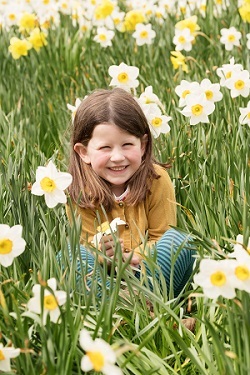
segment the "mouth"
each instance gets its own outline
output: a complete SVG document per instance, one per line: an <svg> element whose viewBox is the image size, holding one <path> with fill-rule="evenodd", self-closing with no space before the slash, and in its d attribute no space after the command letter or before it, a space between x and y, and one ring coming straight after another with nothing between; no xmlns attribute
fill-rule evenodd
<svg viewBox="0 0 250 375"><path fill-rule="evenodd" d="M109 169L113 171L122 171L126 169L128 167L126 166L122 166L118 167L110 167Z"/></svg>

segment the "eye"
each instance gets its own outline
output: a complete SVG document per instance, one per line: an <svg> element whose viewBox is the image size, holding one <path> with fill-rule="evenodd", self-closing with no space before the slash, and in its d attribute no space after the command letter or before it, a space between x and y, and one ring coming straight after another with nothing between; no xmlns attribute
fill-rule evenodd
<svg viewBox="0 0 250 375"><path fill-rule="evenodd" d="M123 146L132 146L134 144L130 143L124 143Z"/></svg>
<svg viewBox="0 0 250 375"><path fill-rule="evenodd" d="M101 150L110 149L110 146L102 146L98 149Z"/></svg>

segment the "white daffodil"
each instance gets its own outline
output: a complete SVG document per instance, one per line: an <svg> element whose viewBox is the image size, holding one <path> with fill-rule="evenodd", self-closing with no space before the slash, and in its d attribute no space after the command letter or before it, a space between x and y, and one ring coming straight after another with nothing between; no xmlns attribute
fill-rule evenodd
<svg viewBox="0 0 250 375"><path fill-rule="evenodd" d="M107 342L100 338L93 340L89 333L86 329L82 329L80 332L79 342L86 354L83 357L81 361L81 367L82 371L87 372L93 370L97 372L101 372L105 375L122 375L121 369L115 365L116 361L116 353L112 348Z"/></svg>
<svg viewBox="0 0 250 375"><path fill-rule="evenodd" d="M179 106L182 107L186 105L186 99L187 95L194 93L195 93L199 90L200 86L198 82L194 81L195 82L191 82L184 80L182 80L180 84L181 85L176 86L175 91L176 93L179 97Z"/></svg>
<svg viewBox="0 0 250 375"><path fill-rule="evenodd" d="M15 358L20 355L20 350L19 348L15 348L11 346L4 347L2 343L0 343L0 371L3 372L11 372L10 360L11 358Z"/></svg>
<svg viewBox="0 0 250 375"><path fill-rule="evenodd" d="M234 251L228 256L236 258L239 256L241 256L242 253L245 253L249 255L250 257L250 237L249 237L247 246L245 247L244 248L243 240L243 236L239 234L236 238L236 242L234 246Z"/></svg>
<svg viewBox="0 0 250 375"><path fill-rule="evenodd" d="M98 246L98 245L103 235L108 235L112 233L116 233L117 231L117 226L126 224L127 223L119 218L121 217L118 217L111 221L111 223L110 223L107 221L103 223L99 226L97 227L97 231L98 233L93 237L92 242L97 248Z"/></svg>
<svg viewBox="0 0 250 375"><path fill-rule="evenodd" d="M220 78L220 86L226 86L226 81L231 78L231 77L234 72L238 72L243 70L243 68L242 64L235 64L235 60L234 57L232 57L229 64L223 64L222 67L218 68L217 68L216 72L217 74Z"/></svg>
<svg viewBox="0 0 250 375"><path fill-rule="evenodd" d="M156 20L155 14L155 6L156 8L155 1L153 0L147 0L149 1L144 1L143 7L144 13L148 22L153 19L155 19L153 20L158 21L158 19ZM141 8L140 4L139 7L140 8ZM166 10L165 13L166 15Z"/></svg>
<svg viewBox="0 0 250 375"><path fill-rule="evenodd" d="M234 274L232 280L232 284L233 282L236 289L247 291L249 294L250 290L250 239L249 237L247 246L243 246L243 237L242 235L238 235L236 239L236 243L234 246L234 250L229 256L230 258L234 258L237 260L235 261Z"/></svg>
<svg viewBox="0 0 250 375"><path fill-rule="evenodd" d="M235 27L231 27L228 29L224 28L220 30L221 35L220 42L225 45L225 49L228 51L230 51L232 50L234 46L240 46L240 40L242 35L241 32L237 31Z"/></svg>
<svg viewBox="0 0 250 375"><path fill-rule="evenodd" d="M223 11L227 11L230 5L230 0L214 0L213 5L213 14L215 18L220 17Z"/></svg>
<svg viewBox="0 0 250 375"><path fill-rule="evenodd" d="M22 225L16 225L11 227L5 224L0 224L0 264L5 267L10 266L13 262L14 258L18 256L24 252L26 244L26 241L21 237L22 233Z"/></svg>
<svg viewBox="0 0 250 375"><path fill-rule="evenodd" d="M109 75L113 78L112 79L109 85L119 87L124 89L128 92L131 88L133 89L139 86L139 82L136 78L138 77L139 73L139 68L133 66L129 66L126 64L122 62L119 66L115 65L110 66L108 70Z"/></svg>
<svg viewBox="0 0 250 375"><path fill-rule="evenodd" d="M203 79L200 83L200 90L198 90L202 93L205 93L207 101L216 102L220 101L223 97L223 95L220 90L220 84L218 83L213 83L208 79Z"/></svg>
<svg viewBox="0 0 250 375"><path fill-rule="evenodd" d="M156 22L161 25L164 24L165 21L167 17L167 13L170 13L171 7L173 6L173 2L169 0L167 4L165 4L162 2L158 4L154 2L152 5L152 14L155 22ZM175 7L175 2L174 5Z"/></svg>
<svg viewBox="0 0 250 375"><path fill-rule="evenodd" d="M43 299L41 302L41 288L42 288L40 284L35 284L32 289L34 296L28 301L27 306L28 310L36 314L40 314L43 312L42 320L44 325L46 322L48 314L51 322L57 323L60 316L60 309L59 307L66 303L67 295L65 291L56 290L57 283L55 278L50 278L47 282L48 287L52 289L53 293L49 290L45 288L44 293Z"/></svg>
<svg viewBox="0 0 250 375"><path fill-rule="evenodd" d="M209 122L208 115L209 115L214 111L215 107L214 103L210 101L208 101L205 94L204 93L199 95L193 94L191 94L186 97L186 105L182 111L181 112L184 116L189 117L190 117L190 125L195 125L199 123L199 122L203 123L207 123Z"/></svg>
<svg viewBox="0 0 250 375"><path fill-rule="evenodd" d="M158 138L161 133L166 134L170 132L170 127L168 123L172 118L168 116L162 114L160 108L154 104L149 104L151 105L144 106L144 112L149 124L151 131L152 134L154 138Z"/></svg>
<svg viewBox="0 0 250 375"><path fill-rule="evenodd" d="M140 97L138 98L138 102L141 104L150 104L154 103L158 105L162 105L157 95L153 93L153 89L152 86L147 86L144 91L145 92L141 93Z"/></svg>
<svg viewBox="0 0 250 375"><path fill-rule="evenodd" d="M70 15L72 12L72 5L70 1L66 0L59 0L58 3L58 7L59 11L66 15Z"/></svg>
<svg viewBox="0 0 250 375"><path fill-rule="evenodd" d="M70 105L72 104L67 103L67 107L72 113L72 121L74 120L76 112L82 101L80 100L82 99L77 98L75 101L75 105Z"/></svg>
<svg viewBox="0 0 250 375"><path fill-rule="evenodd" d="M104 28L107 30L114 30L115 28L115 26L112 18L110 17L112 16L108 16L104 18L97 18L99 19L94 18L94 20L92 17L92 28L94 27L99 28L97 27Z"/></svg>
<svg viewBox="0 0 250 375"><path fill-rule="evenodd" d="M208 297L213 299L222 296L230 299L235 297L235 290L234 286L232 282L232 278L234 273L234 262L229 259L220 260L218 261L210 259L202 259L200 263L200 272L194 275L194 283L199 286L203 288L204 295Z"/></svg>
<svg viewBox="0 0 250 375"><path fill-rule="evenodd" d="M56 167L52 161L50 161L46 167L40 166L37 168L36 175L36 181L33 185L31 191L32 194L40 196L44 195L46 204L49 208L53 208L59 203L66 203L66 196L64 190L72 183L72 178L71 174L65 172L61 172L56 169Z"/></svg>
<svg viewBox="0 0 250 375"><path fill-rule="evenodd" d="M13 4L10 4L6 5L4 10L0 9L3 13L4 26L7 31L9 31L10 30L12 26L14 26L18 24L20 20L22 12L21 4L15 4L15 7L13 7Z"/></svg>
<svg viewBox="0 0 250 375"><path fill-rule="evenodd" d="M182 80L180 85L177 86L175 90L176 94L180 97L179 104L180 107L186 105L186 99L187 95L192 94L198 95L205 94L207 100L209 101L216 102L221 100L223 96L221 92L220 91L220 84L216 83L214 84L208 79L203 79L200 83L196 82L189 82L185 80Z"/></svg>
<svg viewBox="0 0 250 375"><path fill-rule="evenodd" d="M207 0L197 0L196 7L203 18L206 18L207 8Z"/></svg>
<svg viewBox="0 0 250 375"><path fill-rule="evenodd" d="M94 41L98 43L103 47L105 48L109 46L112 46L112 42L111 42L115 34L114 31L108 29L104 27L98 27L97 29L97 33L94 37Z"/></svg>
<svg viewBox="0 0 250 375"><path fill-rule="evenodd" d="M243 70L239 72L234 72L229 79L226 80L225 85L229 90L230 88L230 94L232 98L238 97L239 96L248 97L250 92L250 74L248 70Z"/></svg>
<svg viewBox="0 0 250 375"><path fill-rule="evenodd" d="M182 30L175 29L175 34L173 39L173 43L174 43L176 47L175 48L176 51L182 51L180 50L191 51L192 49L192 43L194 40L195 39L191 32L189 28L186 28Z"/></svg>
<svg viewBox="0 0 250 375"><path fill-rule="evenodd" d="M122 27L125 15L125 12L119 11L121 10L114 9L113 13L112 11L111 17L113 21L114 26L117 30L121 31L122 29Z"/></svg>
<svg viewBox="0 0 250 375"><path fill-rule="evenodd" d="M136 44L139 46L141 46L145 44L149 44L148 45L152 44L154 37L155 39L156 34L154 30L152 30L152 25L150 24L146 24L138 23L137 25L136 23L135 31L132 35L136 40Z"/></svg>
<svg viewBox="0 0 250 375"><path fill-rule="evenodd" d="M186 17L190 17L191 15L190 11L189 10L189 5L187 8L187 1L185 0L178 0L178 2L176 2L175 18L178 19L179 19L184 15Z"/></svg>
<svg viewBox="0 0 250 375"><path fill-rule="evenodd" d="M240 124L245 125L243 124L248 124L250 127L250 101L249 101L246 108L241 107L239 108L240 112L240 115L239 120Z"/></svg>
<svg viewBox="0 0 250 375"><path fill-rule="evenodd" d="M234 270L234 274L231 281L236 289L243 290L249 293L250 293L250 255L246 252L242 252L241 257L238 257L235 262Z"/></svg>
<svg viewBox="0 0 250 375"><path fill-rule="evenodd" d="M41 11L40 14L40 20L39 25L40 23L41 27L46 29L48 28L48 24L50 29L55 30L59 27L61 20L61 16L60 12L58 12L57 4L51 4L51 2L47 3L50 4L46 7L46 11ZM37 9L36 5L33 5L33 1L32 0L32 5L33 9ZM39 2L39 5L41 5L41 2Z"/></svg>
<svg viewBox="0 0 250 375"><path fill-rule="evenodd" d="M82 16L80 17L79 17L77 21L78 23L78 27L80 36L82 37L92 30L92 24L89 20Z"/></svg>

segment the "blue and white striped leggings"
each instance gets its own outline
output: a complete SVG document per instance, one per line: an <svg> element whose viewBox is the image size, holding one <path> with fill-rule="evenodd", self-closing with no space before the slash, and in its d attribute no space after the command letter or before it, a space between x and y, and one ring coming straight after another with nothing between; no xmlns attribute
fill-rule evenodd
<svg viewBox="0 0 250 375"><path fill-rule="evenodd" d="M195 250L192 244L192 237L184 234L174 229L170 229L165 232L161 238L156 244L156 264L158 265L165 280L168 291L170 286L171 273L172 271L172 283L174 295L176 298L189 280L193 270L193 265L195 260L194 256ZM91 274L95 267L96 257L91 252L86 250L84 246L80 245L80 251L82 264L77 260L76 269L79 274L83 268L87 274ZM152 276L150 269L153 269L147 265L146 259L144 262L146 273L149 277ZM139 278L141 273L136 271L135 276ZM69 253L71 259L72 257L70 247L69 248ZM59 253L58 258L61 262L61 254ZM175 258L174 267L172 266L173 258ZM91 279L87 283L89 287L91 284ZM154 276L158 278L156 271Z"/></svg>

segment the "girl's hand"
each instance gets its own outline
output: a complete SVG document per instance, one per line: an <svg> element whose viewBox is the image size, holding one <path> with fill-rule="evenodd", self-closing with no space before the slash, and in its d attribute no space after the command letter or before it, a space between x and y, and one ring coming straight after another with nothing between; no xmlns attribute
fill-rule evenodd
<svg viewBox="0 0 250 375"><path fill-rule="evenodd" d="M115 250L115 242L112 235L111 234L109 235L103 235L99 243L99 250L103 252L105 252L108 257L113 258ZM124 244L122 239L119 239L121 245L121 249L123 253L124 248Z"/></svg>
<svg viewBox="0 0 250 375"><path fill-rule="evenodd" d="M131 257L131 252L124 252L123 255L124 260L128 259L126 258L132 257L131 258L130 263L130 266L133 267L138 268L140 263L141 259L139 255L134 253Z"/></svg>

